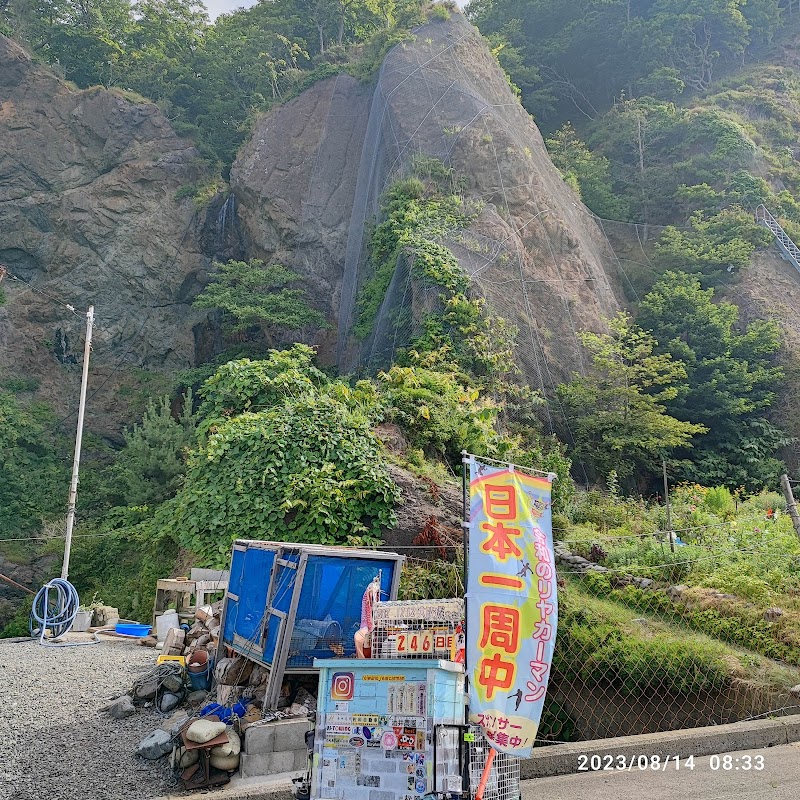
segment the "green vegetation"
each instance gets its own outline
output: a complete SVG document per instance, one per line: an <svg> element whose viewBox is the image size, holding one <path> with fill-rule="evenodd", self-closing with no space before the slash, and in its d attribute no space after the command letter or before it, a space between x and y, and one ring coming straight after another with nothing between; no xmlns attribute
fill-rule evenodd
<svg viewBox="0 0 800 800"><path fill-rule="evenodd" d="M259 260L244 262L232 260L224 264L215 264L217 271L209 285L199 295L192 305L199 308L221 308L225 313L224 325L230 332L238 332L254 326L262 326L268 334L270 328L277 327L295 331L309 326L326 327L324 315L310 308L305 299L305 291L300 288L289 288L289 284L296 283L300 276L278 264L266 266Z"/></svg>
<svg viewBox="0 0 800 800"><path fill-rule="evenodd" d="M10 392L0 390L0 451L3 455L0 461L0 540L28 534L38 529L44 519L56 516L65 511L66 493L69 477L69 446L53 430L54 417L42 403L22 403Z"/></svg>
<svg viewBox="0 0 800 800"><path fill-rule="evenodd" d="M689 483L678 486L672 493L673 526L681 543L672 554L667 540L663 505L594 492L577 496L556 536L564 540L570 551L591 560L610 571L603 574L588 573L579 579L584 591L631 609L638 609L670 625L693 630L774 659L800 666L800 604L797 599L800 586L800 543L794 533L781 494L765 493L742 500L743 492L732 493L724 487L708 488ZM653 587L643 590L629 583L626 575L653 580ZM676 583L684 587L679 597L670 598L665 590ZM782 611L775 619L764 613L777 606Z"/></svg>
<svg viewBox="0 0 800 800"><path fill-rule="evenodd" d="M144 506L160 503L174 495L186 470L185 453L194 441L194 418L192 414L192 396L190 391L182 400L182 408L174 418L169 397L162 397L157 403L150 399L141 422L125 432L125 446L120 452L109 470L109 479L104 489L117 505Z"/></svg>
<svg viewBox="0 0 800 800"><path fill-rule="evenodd" d="M483 32L505 38L522 54L521 68L536 66L540 78L536 86L522 96L524 101L546 123L552 124L575 112L592 118L622 96L663 95L671 99L686 92L704 92L721 72L735 67L775 36L781 22L781 8L787 4L778 0L685 0L661 0L655 3L624 0L579 0L555 3L544 0L471 0L467 13Z"/></svg>
<svg viewBox="0 0 800 800"><path fill-rule="evenodd" d="M780 346L779 332L776 323L755 320L746 327L737 329L739 313L737 306L727 302L713 302L714 290L702 290L699 279L682 273L668 272L641 302L638 323L660 342L656 351L686 365L686 380L665 403L669 413L680 420L696 422L707 427L707 433L695 440L694 453L680 453L686 460L681 470L683 478L712 486L724 483L732 488L744 485L753 490L775 484L783 465L773 456L777 449L788 442L787 436L764 417L782 383L783 371L774 361Z"/></svg>
<svg viewBox="0 0 800 800"><path fill-rule="evenodd" d="M548 152L555 166L560 170L565 181L576 190L585 204L601 217L612 219L626 218L629 212L628 203L613 192L610 173L610 163L607 158L592 153L585 143L581 141L570 123L566 123L546 141Z"/></svg>
<svg viewBox="0 0 800 800"><path fill-rule="evenodd" d="M315 80L347 70L362 78L370 78L390 46L406 38L408 29L424 20L422 0L272 0L223 15L211 25L203 5L192 0L80 0L49 0L35 5L25 0L8 0L0 4L0 29L26 43L38 57L60 70L81 88L96 86L117 87L154 100L166 111L178 133L194 138L206 159L229 167L256 114L292 96ZM437 5L432 13L440 15L447 10Z"/></svg>
<svg viewBox="0 0 800 800"><path fill-rule="evenodd" d="M635 474L655 474L662 460L678 448L691 447L691 437L708 432L705 426L679 420L667 414L666 404L678 396L677 384L687 377L684 363L674 359L670 353L655 354L658 344L654 338L634 326L627 314L622 313L608 323L612 334L583 334L582 341L593 357L594 373L588 377L575 377L571 383L559 387L559 394L574 435L574 456L592 468L595 476L608 475L612 470L629 483Z"/></svg>
<svg viewBox="0 0 800 800"><path fill-rule="evenodd" d="M643 634L640 626L633 622L634 614L623 610L612 603L592 602L578 582L570 581L560 596L559 623L559 646L554 654L553 677L566 682L578 680L588 687L611 686L624 696L638 698L650 696L668 686L671 693L689 695L696 693L719 691L727 685L733 676L724 658L725 649L717 643L691 639L665 627Z"/></svg>
<svg viewBox="0 0 800 800"><path fill-rule="evenodd" d="M391 525L398 494L380 458L379 446L369 427L373 395L360 387L350 388L343 382L324 380L311 363L313 351L297 344L290 352L273 352L265 362L233 361L223 368L227 379L220 395L220 380L211 379L201 392L205 400L200 413L211 412L200 425L204 435L191 455L185 483L166 513L172 515L182 543L207 564L227 563L231 541L235 538L261 538L266 530L278 540L305 541L332 544L379 542L381 527ZM223 398L230 398L229 383L238 387L239 408L226 408L221 417L212 414ZM262 377L265 383L252 393L240 391L243 386L259 384Z"/></svg>
<svg viewBox="0 0 800 800"><path fill-rule="evenodd" d="M543 434L536 415L544 400L523 385L515 363L516 329L493 315L461 269L451 246L481 211L449 166L421 157L386 192L369 237L372 274L360 288L356 336L368 340L397 268L408 269L417 335L384 371L360 379L323 373L307 345L264 353L247 345L178 378L183 390L167 397L153 376L135 375L120 393L143 408L142 421L126 431L120 451L90 439L81 486L81 522L73 553L72 577L85 597L97 592L129 617L149 617L155 580L180 565L226 565L234 537L371 546L393 524L400 495L374 430L382 422L398 425L410 448L392 459L424 477L458 474L462 449L555 471L554 527L571 551L595 562L607 572L565 571L554 676L629 697L666 691L676 696L724 692L743 679L790 686L800 665L800 547L777 495L749 493L773 486L782 466L776 455L788 438L769 416L783 381L776 326L742 319L718 288L735 280L770 237L752 221L753 206L766 202L791 232L800 233L800 169L794 157L800 114L800 79L792 67L754 64L762 53L778 52L788 4L772 0L661 0L652 4L625 0L474 0L469 9L521 99L544 126L552 158L566 181L598 216L638 224L645 261L630 281L632 312L609 321L608 333L582 335L594 369L559 388L564 444ZM209 22L202 8L187 0L47 2L0 1L0 29L14 34L79 87L119 86L120 97L146 96L158 102L180 133L194 137L206 159L229 166L255 115L297 94L316 80L345 71L369 81L387 53L424 15L418 0L271 0ZM27 379L11 378L0 392L0 538L42 532L62 511L69 449L52 431L48 411L27 396L38 388ZM233 260L220 267L195 305L220 309L229 331L272 335L325 324L308 302L295 274L278 264ZM403 576L402 597L454 596L463 591L458 557L412 564ZM652 490L663 457L681 484L674 490L672 526L681 539L671 552L663 506L622 492ZM542 729L547 736L571 738L569 715L551 698ZM576 492L569 476L572 458L611 491ZM174 201L204 204L220 185L217 179L178 191ZM453 9L441 4L427 13L443 22ZM633 584L631 576L654 581L645 589Z"/></svg>
<svg viewBox="0 0 800 800"><path fill-rule="evenodd" d="M546 145L564 179L600 218L636 223L638 227L616 228L619 238L634 237L638 263L626 270L628 298L635 307L630 331L651 336L653 357L670 356L674 371L665 384L646 387L625 381L615 365L626 361L619 347L590 376L577 378L559 391L566 410L561 436L572 443L571 455L596 479L614 469L627 487L652 483L660 456L672 456L677 477L709 485L744 486L753 491L774 484L782 467L777 455L790 440L770 411L785 379L777 361L781 344L778 326L756 320L743 327L736 307L721 298L749 266L755 252L772 244L772 236L753 221L756 205L766 204L790 232L800 235L800 167L794 156L800 113L800 74L788 65L800 18L789 3L778 0L724 0L717 2L590 0L556 4L542 0L473 0L467 9L514 82L523 88L522 101L549 134ZM646 413L626 415L628 395L639 388L637 400L658 407L656 417ZM662 433L687 424L696 426L689 440L678 442ZM583 339L597 362L598 341L591 336ZM779 61L782 66L754 63L760 59ZM779 422L796 431L793 419Z"/></svg>
<svg viewBox="0 0 800 800"><path fill-rule="evenodd" d="M664 458L673 458L679 478L709 485L745 486L752 491L775 484L783 465L773 454L790 439L764 416L782 383L784 370L774 361L781 342L776 324L758 319L743 329L737 329L739 309L729 302L713 302L715 290L702 288L700 278L680 272L667 272L640 303L636 325L624 314L609 322L611 335L583 334L582 341L593 357L594 372L587 376L578 376L558 390L573 445L572 454L598 478L613 471L631 488L631 476L638 475L640 489L644 489Z"/></svg>

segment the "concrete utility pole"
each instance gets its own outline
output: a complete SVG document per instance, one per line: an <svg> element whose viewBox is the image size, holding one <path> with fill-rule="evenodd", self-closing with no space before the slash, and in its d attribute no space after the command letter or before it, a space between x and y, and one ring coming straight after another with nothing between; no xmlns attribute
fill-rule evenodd
<svg viewBox="0 0 800 800"><path fill-rule="evenodd" d="M72 474L69 494L64 557L62 568L61 578L65 580L68 578L72 536L76 505L82 437L88 378L88 374L94 316L94 308L90 305L87 315L86 334L78 415L76 439Z"/></svg>
<svg viewBox="0 0 800 800"><path fill-rule="evenodd" d="M787 502L787 509L791 517L795 532L800 540L800 515L797 508L789 479L787 475L783 474L780 479L783 492Z"/></svg>

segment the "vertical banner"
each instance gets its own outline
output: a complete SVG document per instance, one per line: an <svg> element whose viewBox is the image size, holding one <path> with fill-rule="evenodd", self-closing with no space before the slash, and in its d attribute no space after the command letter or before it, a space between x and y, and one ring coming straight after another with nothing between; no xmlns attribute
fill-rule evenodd
<svg viewBox="0 0 800 800"><path fill-rule="evenodd" d="M532 477L511 466L489 466L470 457L469 559L468 563L466 655L470 680L470 720L480 724L495 751L528 758L536 736L546 693L557 630L557 589L552 537L551 506L552 477Z"/></svg>

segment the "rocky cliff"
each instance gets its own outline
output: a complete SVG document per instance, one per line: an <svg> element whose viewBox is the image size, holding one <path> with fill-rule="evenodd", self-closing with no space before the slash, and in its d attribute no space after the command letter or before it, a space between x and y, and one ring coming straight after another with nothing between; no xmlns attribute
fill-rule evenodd
<svg viewBox="0 0 800 800"><path fill-rule="evenodd" d="M481 202L482 210L468 230L450 243L477 290L486 296L494 312L513 321L520 329L519 361L534 386L547 391L580 366L582 357L575 331L602 327L601 319L619 308L616 267L605 236L552 166L534 121L520 105L479 33L458 13L449 22L432 21L390 52L375 81L369 85L346 75L321 81L296 99L263 116L230 172L243 232L253 255L287 264L306 277L312 302L328 314L334 329L318 336L322 354L348 371L369 360L370 356L402 343L408 331L391 330L398 303L416 304L414 284L398 287L395 279L379 321L377 336L362 346L350 336L358 288L369 274L365 229L378 213L381 194L392 181L406 174L413 159L420 154L439 158L456 171L466 198Z"/></svg>
<svg viewBox="0 0 800 800"><path fill-rule="evenodd" d="M372 340L360 344L351 335L358 289L370 273L366 252L368 226L377 217L382 192L422 153L452 165L466 198L480 203L481 210L469 229L448 243L494 311L519 326L519 360L534 387L549 391L582 362L575 331L602 326L601 317L618 309L615 266L603 234L551 164L534 122L519 104L479 33L458 13L448 22L430 22L390 52L376 79L365 83L347 75L327 79L261 118L231 171L232 198L221 208L223 227L236 227L236 255L282 262L300 272L313 305L325 311L332 324L328 330L306 333L319 346L322 359L348 370L386 358L409 338L425 299L419 287L397 274ZM156 106L101 88L77 91L34 62L13 42L0 36L0 259L20 281L4 280L8 303L0 309L0 377L23 374L39 379L39 394L63 414L76 408L85 310L91 302L97 315L87 424L97 432L114 435L138 390L158 391L158 378L194 364L198 346L207 357L221 346L212 325L197 325L208 316L191 310L191 300L206 280L214 226L201 224L192 201L175 199L179 190L205 179L196 151L174 133ZM397 330L398 306L404 302L410 309L407 330Z"/></svg>
<svg viewBox="0 0 800 800"><path fill-rule="evenodd" d="M0 377L27 375L40 380L38 394L64 414L77 404L85 309L93 303L97 317L87 422L96 432L117 433L128 403L151 372L165 374L194 364L192 323L201 317L188 304L207 263L199 249L195 209L191 200L175 201L176 191L203 178L203 170L194 147L177 137L155 105L130 100L118 92L99 89L76 91L37 64L15 43L0 35L0 262L21 280L3 280L7 303L0 310ZM74 315L64 304L75 306Z"/></svg>

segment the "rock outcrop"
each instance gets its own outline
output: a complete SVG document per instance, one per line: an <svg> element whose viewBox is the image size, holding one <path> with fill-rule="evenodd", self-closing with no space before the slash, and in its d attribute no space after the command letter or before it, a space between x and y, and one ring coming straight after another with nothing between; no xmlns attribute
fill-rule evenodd
<svg viewBox="0 0 800 800"><path fill-rule="evenodd" d="M262 117L231 171L233 198L218 210L224 231L235 212L236 240L227 242L225 253L284 263L301 273L312 304L325 312L333 325L327 330L302 334L319 346L322 360L350 370L370 360L378 364L409 339L426 303L425 292L411 281L398 292L399 270L370 341L361 344L351 336L358 290L371 271L366 256L368 227L378 214L381 194L422 153L452 165L464 195L482 208L468 230L448 242L494 312L519 326L519 361L533 386L548 392L582 362L575 331L602 328L602 318L619 308L612 257L601 230L553 168L535 124L516 99L479 33L458 13L449 22L429 22L391 51L375 81L365 83L345 74L319 82L297 98ZM220 346L213 324L198 325L207 315L192 311L190 302L208 278L210 228L202 224L191 200L176 200L177 191L205 179L195 148L177 136L155 106L100 87L78 92L36 63L13 41L0 37L0 262L22 281L3 281L8 303L0 309L0 377L23 374L39 379L38 395L62 414L74 410L78 394L85 308L93 303L97 317L87 422L95 432L114 435L139 389L159 390L157 376L193 365L198 348L209 358ZM408 307L406 330L394 328L403 301Z"/></svg>
<svg viewBox="0 0 800 800"><path fill-rule="evenodd" d="M414 39L393 48L373 85L343 75L320 82L296 99L263 116L230 173L243 229L253 255L286 263L305 277L313 304L326 311L336 330L318 336L322 354L347 371L387 348L375 339L360 346L351 335L358 289L368 275L365 227L377 216L381 193L393 180L407 173L412 160L420 154L438 158L454 168L467 198L481 202L482 211L463 235L449 243L494 312L519 326L519 361L534 387L548 391L582 364L576 330L603 328L602 317L613 314L619 306L613 255L601 230L552 165L533 120L518 102L480 34L458 13L449 22L433 21L416 30ZM393 292L381 314L383 320L394 320L402 298L413 308L423 303L411 281L408 290ZM403 344L395 329L382 334L379 320L377 337Z"/></svg>
<svg viewBox="0 0 800 800"><path fill-rule="evenodd" d="M97 88L77 92L40 65L36 65L19 45L0 35L0 260L20 281L5 278L2 285L8 302L0 310L0 376L28 375L39 379L38 397L48 400L58 413L66 413L77 405L85 310L92 303L97 317L87 420L90 427L100 433L116 433L131 399L151 372L165 374L194 365L193 322L201 318L189 305L207 264L199 249L192 200L176 201L178 189L203 180L203 167L192 144L178 138L155 105L130 100L121 93ZM64 304L75 306L74 315Z"/></svg>

